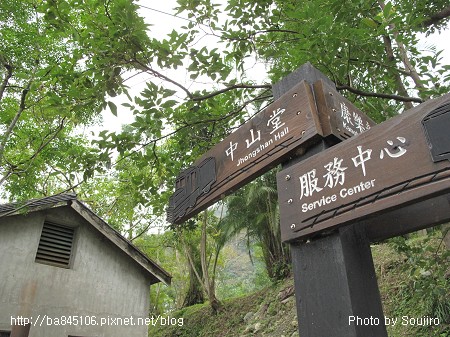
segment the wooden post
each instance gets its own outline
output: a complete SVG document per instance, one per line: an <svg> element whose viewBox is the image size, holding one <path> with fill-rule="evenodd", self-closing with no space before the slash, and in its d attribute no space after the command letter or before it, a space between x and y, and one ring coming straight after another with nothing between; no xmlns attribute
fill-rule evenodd
<svg viewBox="0 0 450 337"><path fill-rule="evenodd" d="M291 244L291 249L294 277L299 333L303 337L338 337L342 336L351 337L387 337L383 312L369 243L361 226L349 226L341 228L337 233L307 243Z"/></svg>
<svg viewBox="0 0 450 337"><path fill-rule="evenodd" d="M369 242L403 234L450 220L448 204L450 193L450 94L426 102L404 114L395 117L379 126L338 92L332 82L308 63L273 86L275 101L207 152L190 167L180 173L176 180L174 193L170 198L166 216L171 223L181 223L280 163L284 163L282 171L277 174L277 181L282 241L291 244L294 269L300 336L305 337L372 337L387 337L384 317Z"/></svg>
<svg viewBox="0 0 450 337"><path fill-rule="evenodd" d="M298 242L290 245L291 251L294 277L299 333L301 337L362 337L387 337L387 334L379 291L369 243L362 226L352 225L340 229L332 235L316 239L310 242ZM305 80L311 85L320 79L330 85L331 81L324 75L308 63L273 86L275 100L300 81ZM336 137L331 136L323 139L303 155L292 159L283 164L284 169L294 164L304 160L340 142Z"/></svg>
<svg viewBox="0 0 450 337"><path fill-rule="evenodd" d="M176 180L175 191L168 202L167 219L172 223L181 223L238 188L282 162L283 170L277 174L277 181L282 241L291 244L300 336L305 337L386 337L387 333L369 242L407 233L450 220L448 204L450 199L450 94L426 102L404 114L391 119L383 125L378 125L340 94L329 79L308 63L273 86L275 101L198 159L194 165L181 172Z"/></svg>
<svg viewBox="0 0 450 337"><path fill-rule="evenodd" d="M272 86L272 91L274 99L275 100L279 99L281 96L303 80L307 82L311 85L317 81L322 80L329 85L335 87L335 84L327 77L308 62L297 69Z"/></svg>
<svg viewBox="0 0 450 337"><path fill-rule="evenodd" d="M29 335L31 324L32 323L26 323L28 324L20 325L13 325L10 337L28 337Z"/></svg>

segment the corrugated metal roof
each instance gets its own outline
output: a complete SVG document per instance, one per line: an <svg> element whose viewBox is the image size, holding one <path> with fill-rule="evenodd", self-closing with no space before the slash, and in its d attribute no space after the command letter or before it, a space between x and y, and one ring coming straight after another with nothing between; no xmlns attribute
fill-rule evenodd
<svg viewBox="0 0 450 337"><path fill-rule="evenodd" d="M0 216L9 215L15 213L22 213L20 212L36 208L44 208L51 207L55 205L63 202L67 202L72 200L76 200L76 193L62 193L55 195L36 199L32 199L22 202L17 202L4 204L0 204Z"/></svg>

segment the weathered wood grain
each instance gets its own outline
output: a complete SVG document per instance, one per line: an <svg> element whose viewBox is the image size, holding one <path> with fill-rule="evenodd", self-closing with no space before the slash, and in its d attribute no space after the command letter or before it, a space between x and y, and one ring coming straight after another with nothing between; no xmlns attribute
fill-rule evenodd
<svg viewBox="0 0 450 337"><path fill-rule="evenodd" d="M450 192L450 162L446 160L433 162L427 137L422 122L430 113L450 102L450 94L437 99L432 100L372 128L368 131L358 135L279 173L277 177L280 207L282 236L283 241L305 238L333 229L339 226L351 224ZM437 137L450 145L450 125L447 133ZM386 224L378 221L378 225L385 230L391 220L389 217L380 217ZM443 208L441 218L445 218L445 214L450 212L450 206L440 202ZM413 226L409 227L403 224L402 231L392 231L398 235L411 230ZM384 238L385 234L377 235L376 228L370 228L371 236ZM402 216L402 222L409 222ZM437 210L427 209L430 213ZM442 118L443 122L450 120Z"/></svg>
<svg viewBox="0 0 450 337"><path fill-rule="evenodd" d="M167 220L172 223L181 223L275 166L303 153L327 137L334 136L336 140L345 139L362 132L376 124L330 85L319 79L313 86L304 80L292 88L279 99L239 128L220 143L215 146L205 154L191 167L180 173L176 185L176 189L169 203ZM208 172L202 172L203 163L211 159L215 159L215 180L211 179L209 184L204 183L198 184L194 179L200 179L202 175L213 176ZM356 121L360 121L362 125L358 126Z"/></svg>

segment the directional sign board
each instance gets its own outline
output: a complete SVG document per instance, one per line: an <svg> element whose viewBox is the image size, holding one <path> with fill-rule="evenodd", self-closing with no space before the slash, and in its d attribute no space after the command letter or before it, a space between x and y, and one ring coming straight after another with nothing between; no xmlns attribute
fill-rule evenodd
<svg viewBox="0 0 450 337"><path fill-rule="evenodd" d="M167 212L167 220L172 223L180 223L191 217L241 186L272 168L293 155L303 153L310 147L326 136L334 135L341 139L349 138L353 134L342 126L351 123L354 128L354 133L359 133L371 127L375 123L358 110L335 90L319 80L313 88L307 82L302 81L297 85L210 150L191 167L180 173L176 180L175 191L170 200ZM320 104L316 105L316 97L322 97Z"/></svg>
<svg viewBox="0 0 450 337"><path fill-rule="evenodd" d="M378 215L387 213L437 196L450 194L450 94L427 102L331 148L284 170L277 175L281 222L282 241L308 238L319 233L333 229L339 226L365 221ZM450 219L450 199L445 199L440 205L439 213ZM432 203L422 203L431 208L422 210L425 214L437 212ZM393 222L389 217L377 217L378 225L383 226L380 221ZM403 223L408 223L407 215L403 214ZM376 227L370 231L376 234ZM409 228L405 227L402 231L407 232ZM377 226L377 221L373 221L373 226Z"/></svg>
<svg viewBox="0 0 450 337"><path fill-rule="evenodd" d="M333 135L342 140L344 140L368 130L372 127L375 123L343 96L334 90L334 88L322 81L318 81L313 84L320 122L322 126L323 135Z"/></svg>

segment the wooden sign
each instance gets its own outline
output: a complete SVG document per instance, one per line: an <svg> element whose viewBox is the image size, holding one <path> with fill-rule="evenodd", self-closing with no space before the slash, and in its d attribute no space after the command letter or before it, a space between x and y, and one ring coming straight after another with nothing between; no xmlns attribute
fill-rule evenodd
<svg viewBox="0 0 450 337"><path fill-rule="evenodd" d="M318 122L315 118L317 113L312 91L309 85L303 81L242 126L210 150L191 167L180 173L176 180L176 189L169 202L169 206L167 210L167 220L172 223L180 223L209 206L221 198L279 163L292 150L302 145L307 146L308 141L312 141L320 134L316 126ZM211 177L212 183L205 188L197 183L197 179L206 174ZM213 173L201 168L206 159L215 163L208 166Z"/></svg>
<svg viewBox="0 0 450 337"><path fill-rule="evenodd" d="M297 154L303 153L311 146L324 137L334 135L341 139L345 139L355 134L365 131L375 124L373 121L355 107L332 87L319 80L314 86L314 95L310 86L307 82L303 81L246 123L200 158L195 165L180 173L176 180L176 189L169 202L169 206L167 210L167 220L172 223L179 223L194 215L243 185L287 159L295 150ZM320 103L316 107L315 97L320 97Z"/></svg>
<svg viewBox="0 0 450 337"><path fill-rule="evenodd" d="M324 136L333 135L342 140L344 140L368 130L376 124L361 111L354 106L351 102L339 93L331 86L321 80L314 83L314 90L320 123L322 126L322 133Z"/></svg>
<svg viewBox="0 0 450 337"><path fill-rule="evenodd" d="M280 209L282 240L287 241L302 238L307 238L340 226L363 221L437 196L450 194L450 94L437 99L432 100L372 128L366 132L358 135L304 161L280 172L277 176ZM441 214L450 216L450 203L441 200ZM383 219L392 226L392 218L379 216L378 220ZM423 209L424 214L433 213L437 209ZM408 223L408 219L403 215L402 223ZM402 228L403 232L411 231L407 226ZM373 221L372 225L377 227L377 221ZM421 203L432 207L432 203ZM376 228L372 228L371 232L376 232ZM378 225L384 225L378 221Z"/></svg>

